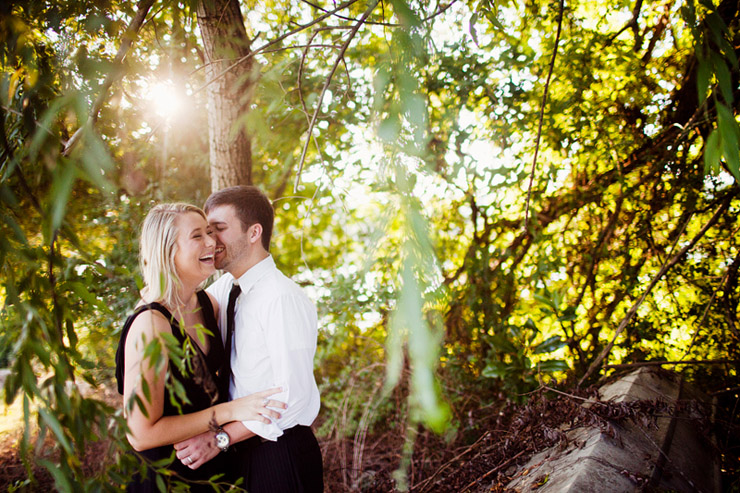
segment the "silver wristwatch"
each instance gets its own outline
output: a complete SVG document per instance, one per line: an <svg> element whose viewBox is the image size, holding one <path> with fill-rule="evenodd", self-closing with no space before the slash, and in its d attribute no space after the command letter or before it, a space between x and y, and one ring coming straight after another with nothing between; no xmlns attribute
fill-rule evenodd
<svg viewBox="0 0 740 493"><path fill-rule="evenodd" d="M230 443L230 436L221 428L219 428L215 436L217 446L222 452L226 452L228 450Z"/></svg>

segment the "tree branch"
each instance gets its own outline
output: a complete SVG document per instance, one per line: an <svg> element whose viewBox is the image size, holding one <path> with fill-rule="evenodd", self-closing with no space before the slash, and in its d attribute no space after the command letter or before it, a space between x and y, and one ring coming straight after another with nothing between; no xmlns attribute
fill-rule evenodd
<svg viewBox="0 0 740 493"><path fill-rule="evenodd" d="M114 82L119 76L122 62L137 35L140 28L144 22L149 11L155 0L140 0L137 6L138 10L135 16L132 20L123 36L122 41L113 63L114 69L110 71L106 77L98 95L90 111L88 119L72 136L67 143L63 151L63 156L68 156L69 154L81 138L85 128L89 124L93 124L97 121L98 115L107 97L108 91Z"/></svg>
<svg viewBox="0 0 740 493"><path fill-rule="evenodd" d="M399 27L400 24L381 22L375 21L366 21L366 24L374 25L378 25L386 27ZM301 2L310 6L315 9L325 13L329 13L328 10L308 0L300 0ZM350 17L337 14L336 15L336 11L331 13L333 16L339 19L352 22L358 22L357 18Z"/></svg>
<svg viewBox="0 0 740 493"><path fill-rule="evenodd" d="M595 278L596 266L601 256L600 252L603 246L611 237L615 229L622 209L622 205L626 194L622 193L617 199L614 211L610 216L606 226L600 233L595 245L592 249L589 264L587 268L584 272L586 273L586 278L583 284L576 300L573 304L574 307L578 307L582 300L588 287L592 284Z"/></svg>
<svg viewBox="0 0 740 493"><path fill-rule="evenodd" d="M299 163L293 190L297 191L300 181L300 177L305 161L308 146L311 140L313 130L326 92L331 82L333 76L342 60L347 49L362 25L378 4L380 0L375 0L367 9L359 21L355 25L350 33L348 38L343 45L331 70L326 80L316 105L308 130L308 136L305 142Z"/></svg>
<svg viewBox="0 0 740 493"><path fill-rule="evenodd" d="M425 22L434 18L442 14L459 0L453 0L448 4L444 5L436 11L425 18L421 19L421 22ZM401 24L373 21L367 21L364 23L371 25L378 25L386 27L392 27L394 28L403 26ZM307 0L299 0L302 2L316 9L325 12L329 12L325 9ZM358 21L358 19L350 17L338 15L334 15L339 19L356 22Z"/></svg>
<svg viewBox="0 0 740 493"><path fill-rule="evenodd" d="M620 30L610 37L610 39L605 43L604 47L610 46L622 33L628 29L632 29L635 35L636 39L636 45L637 47L638 25L638 19L642 6L642 0L637 0L630 19Z"/></svg>
<svg viewBox="0 0 740 493"><path fill-rule="evenodd" d="M39 213L43 215L41 204L26 180L21 168L20 164L17 160L14 151L7 138L5 127L5 115L3 112L4 107L0 106L0 134L2 137L3 153L8 161L15 162L15 172L21 186L31 202L33 206Z"/></svg>
<svg viewBox="0 0 740 493"><path fill-rule="evenodd" d="M193 95L205 89L217 80L223 76L235 67L251 58L257 54L264 52L269 48L281 42L285 39L314 25L329 17L334 13L350 6L360 0L350 0L343 3L333 10L317 18L312 21L286 33L260 47L253 50L248 54L236 60L229 66L224 69L224 70L197 89L193 91Z"/></svg>
<svg viewBox="0 0 740 493"><path fill-rule="evenodd" d="M632 319L640 306L658 282L661 280L665 273L678 263L683 256L691 250L704 235L720 218L729 207L732 199L737 194L738 188L729 193L710 219L694 237L691 241L667 262L661 268L658 273L649 284L640 298L629 310L619 325L613 338L596 359L590 366L586 373L578 382L579 387L589 378L610 352L614 345L616 340L621 334L627 325ZM676 239L676 244L681 236L680 233ZM688 220L683 227L684 228L688 225Z"/></svg>
<svg viewBox="0 0 740 493"><path fill-rule="evenodd" d="M498 465L489 471L466 486L461 492L464 493L470 490L474 487L479 483L490 476L494 473L506 467L511 463L517 459L528 450L524 449L506 461Z"/></svg>
<svg viewBox="0 0 740 493"><path fill-rule="evenodd" d="M491 433L490 430L485 433L472 444L455 457L448 461L434 472L434 474L414 485L409 489L412 491L421 489L420 493L424 493L428 488L429 483L434 480L437 476L451 465L456 462L464 456L474 450L481 442L489 437ZM432 487L436 486L439 482L435 482Z"/></svg>

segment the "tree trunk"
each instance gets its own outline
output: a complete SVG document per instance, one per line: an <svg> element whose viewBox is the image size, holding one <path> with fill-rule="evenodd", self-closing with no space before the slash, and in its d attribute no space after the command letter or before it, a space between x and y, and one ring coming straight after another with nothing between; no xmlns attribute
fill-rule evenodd
<svg viewBox="0 0 740 493"><path fill-rule="evenodd" d="M240 63L227 71L236 61L249 54L251 41L247 35L238 0L200 0L197 9L197 18L203 42L208 85L207 90L211 186L212 192L233 185L251 184L251 140L242 117L248 110L255 81L251 73L252 64L251 59Z"/></svg>

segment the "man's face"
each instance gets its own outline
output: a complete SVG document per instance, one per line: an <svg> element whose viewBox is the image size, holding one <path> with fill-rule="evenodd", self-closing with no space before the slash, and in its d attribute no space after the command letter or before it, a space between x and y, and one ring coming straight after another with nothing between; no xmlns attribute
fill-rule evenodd
<svg viewBox="0 0 740 493"><path fill-rule="evenodd" d="M221 205L210 210L207 216L209 225L213 230L216 240L215 256L214 259L216 268L225 270L230 272L237 267L241 260L247 257L249 249L248 232L243 230L242 224L238 218L232 205Z"/></svg>

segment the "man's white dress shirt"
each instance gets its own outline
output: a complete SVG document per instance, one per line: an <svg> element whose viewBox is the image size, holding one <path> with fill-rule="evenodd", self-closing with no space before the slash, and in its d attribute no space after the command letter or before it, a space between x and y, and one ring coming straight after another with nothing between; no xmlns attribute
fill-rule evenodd
<svg viewBox="0 0 740 493"><path fill-rule="evenodd" d="M311 425L318 414L320 405L320 397L313 373L313 362L317 341L317 314L315 306L298 285L280 272L276 267L272 256L268 257L245 272L236 282L241 286L241 293L236 302L235 313L234 338L232 343L231 364L233 378L230 383L230 398L235 399L274 387L282 387L284 391L269 398L287 402L287 409L279 411L283 417L268 424L256 421L243 421L244 425L251 431L265 439L274 441L283 434L283 430L299 425ZM219 324L222 340L226 340L226 311L229 295L234 279L231 274L225 273L206 290L217 299L219 306Z"/></svg>

